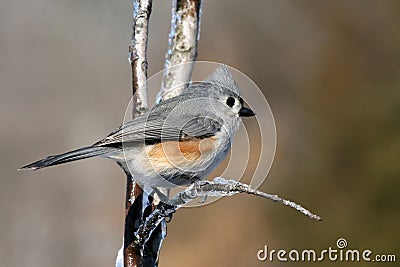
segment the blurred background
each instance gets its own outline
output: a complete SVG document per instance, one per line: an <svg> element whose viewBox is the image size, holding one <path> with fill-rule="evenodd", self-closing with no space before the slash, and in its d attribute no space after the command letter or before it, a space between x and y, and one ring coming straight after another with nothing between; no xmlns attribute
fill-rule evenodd
<svg viewBox="0 0 400 267"><path fill-rule="evenodd" d="M396 0L347 0L257 1L222 0L204 2L198 59L223 62L245 72L263 91L275 116L278 140L275 160L269 175L260 189L300 202L323 217L323 222L312 221L290 209L260 198L244 195L225 198L205 207L181 209L168 225L168 236L164 242L160 257L160 266L284 266L290 263L259 262L255 254L266 245L271 249L310 249L321 250L336 246L337 238L346 238L349 248L370 249L375 253L395 254L400 261L400 196L398 192L400 185L400 2ZM12 0L0 2L0 266L14 267L19 266L113 266L122 241L124 215L125 175L113 162L102 159L94 159L36 172L16 172L18 167L47 155L65 151L95 142L121 123L130 97L130 67L126 58L131 32L131 1ZM150 26L149 55L149 75L161 71L164 62L170 18L170 1L154 0ZM326 260L317 266L364 266L365 263L330 262ZM386 263L381 266L397 266L398 263ZM295 266L309 266L303 262Z"/></svg>

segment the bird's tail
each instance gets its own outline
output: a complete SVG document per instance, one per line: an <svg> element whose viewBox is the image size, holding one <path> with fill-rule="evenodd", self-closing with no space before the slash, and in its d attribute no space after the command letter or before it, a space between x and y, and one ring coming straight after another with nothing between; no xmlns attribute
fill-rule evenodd
<svg viewBox="0 0 400 267"><path fill-rule="evenodd" d="M96 156L103 155L110 151L110 148L106 147L89 146L61 154L57 155L49 156L45 158L35 162L22 167L18 170L35 170L51 166L65 163L92 157Z"/></svg>

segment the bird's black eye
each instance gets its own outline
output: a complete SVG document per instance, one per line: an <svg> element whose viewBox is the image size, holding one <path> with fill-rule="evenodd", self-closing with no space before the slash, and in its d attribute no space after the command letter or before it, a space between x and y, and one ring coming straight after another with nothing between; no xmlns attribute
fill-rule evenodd
<svg viewBox="0 0 400 267"><path fill-rule="evenodd" d="M228 97L226 101L226 103L229 107L233 107L235 103L235 99L232 97Z"/></svg>

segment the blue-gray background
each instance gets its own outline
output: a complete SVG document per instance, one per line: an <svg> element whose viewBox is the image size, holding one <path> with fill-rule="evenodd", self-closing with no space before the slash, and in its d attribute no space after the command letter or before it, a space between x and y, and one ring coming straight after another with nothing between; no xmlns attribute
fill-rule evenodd
<svg viewBox="0 0 400 267"><path fill-rule="evenodd" d="M160 266L282 266L289 263L259 263L255 253L266 244L272 249L326 249L342 237L347 239L350 248L370 249L377 253L395 253L399 261L400 237L399 187L400 163L400 2L396 0L274 1L226 1L204 1L199 59L224 62L242 71L252 78L264 92L275 115L278 137L276 158L270 174L261 189L294 199L320 214L325 220L318 224L287 208L250 196L234 196L200 208L183 209L175 215L161 253ZM93 143L120 124L130 97L130 68L127 61L127 52L131 31L131 1L81 0L14 0L0 2L0 266L112 266L122 241L124 211L125 177L116 165L106 160L95 159L35 172L15 172L18 167L40 157ZM170 16L170 2L155 0L150 26L149 55L149 75L162 69L167 44ZM325 261L317 266L348 266L341 262L332 263ZM309 266L308 262L296 266ZM365 266L354 262L352 266ZM390 263L381 266L398 266Z"/></svg>

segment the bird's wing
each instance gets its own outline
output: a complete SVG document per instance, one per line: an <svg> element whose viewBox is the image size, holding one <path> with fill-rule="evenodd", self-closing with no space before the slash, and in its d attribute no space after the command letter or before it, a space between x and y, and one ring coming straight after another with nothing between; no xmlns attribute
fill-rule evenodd
<svg viewBox="0 0 400 267"><path fill-rule="evenodd" d="M109 146L118 145L122 143L135 142L146 142L157 143L162 141L160 140L178 140L194 138L203 138L212 136L221 130L221 124L215 120L208 118L194 118L191 116L181 116L175 120L165 119L159 116L153 115L148 116L144 115L133 120L123 125L118 129L110 134L105 138L94 145L99 146Z"/></svg>

